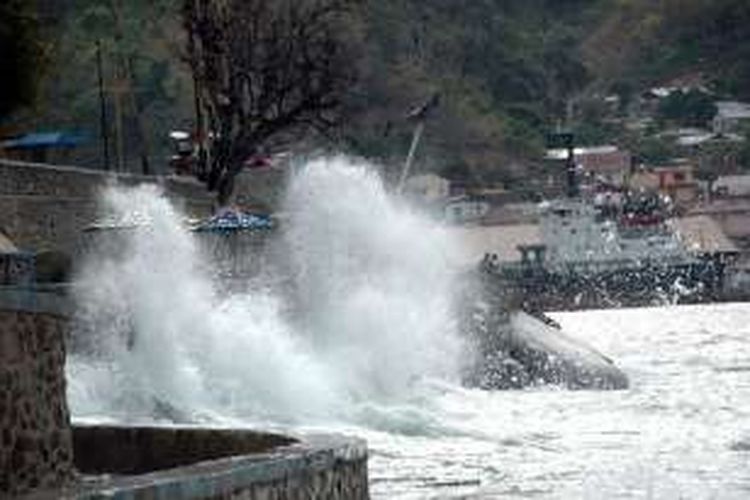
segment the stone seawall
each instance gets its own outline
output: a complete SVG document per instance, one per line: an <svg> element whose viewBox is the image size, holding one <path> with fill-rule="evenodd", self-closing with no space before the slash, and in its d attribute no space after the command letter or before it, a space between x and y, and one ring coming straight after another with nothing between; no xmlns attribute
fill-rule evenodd
<svg viewBox="0 0 750 500"><path fill-rule="evenodd" d="M61 493L65 499L92 500L104 497L131 500L169 499L174 500L266 500L270 499L327 500L364 500L369 499L366 444L361 440L335 435L316 435L293 438L247 430L149 427L83 427L74 428L76 466L87 478L84 485ZM60 496L39 494L33 499L46 500Z"/></svg>
<svg viewBox="0 0 750 500"><path fill-rule="evenodd" d="M24 493L39 488L55 488L66 484L73 476L73 456L69 417L65 391L64 365L65 357L64 339L66 335L67 320L57 315L36 311L10 310L0 309L0 498Z"/></svg>
<svg viewBox="0 0 750 500"><path fill-rule="evenodd" d="M125 185L158 184L191 216L205 216L211 213L214 200L201 184L189 178L149 176L136 175L12 161L0 159L0 226L20 248L28 251L49 250L58 250L70 255L75 255L82 229L97 219L97 197L104 187L113 183Z"/></svg>
<svg viewBox="0 0 750 500"><path fill-rule="evenodd" d="M368 499L367 448L363 440L333 435L291 437L242 429L207 429L192 427L143 427L71 426L65 394L65 342L68 337L70 305L63 287L50 286L41 288L0 287L0 498L51 499L84 499L117 498L121 500L149 500L158 498L203 500L222 499L264 500L278 498L348 500Z"/></svg>

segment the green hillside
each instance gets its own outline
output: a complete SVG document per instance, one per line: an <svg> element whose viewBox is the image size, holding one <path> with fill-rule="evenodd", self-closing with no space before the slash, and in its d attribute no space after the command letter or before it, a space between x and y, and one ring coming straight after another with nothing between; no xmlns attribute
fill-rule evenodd
<svg viewBox="0 0 750 500"><path fill-rule="evenodd" d="M620 0L612 3L614 8L602 17L597 27L583 42L585 60L594 75L603 83L625 82L635 87L663 82L673 78L702 72L707 82L718 92L739 98L750 99L750 3L745 0L665 0L658 2L646 0Z"/></svg>
<svg viewBox="0 0 750 500"><path fill-rule="evenodd" d="M403 155L408 143L408 132L399 121L406 109L435 92L441 93L442 107L428 127L424 168L446 170L456 175L467 174L478 181L507 180L523 174L529 163L516 160L539 157L547 127L564 116L566 100L585 86L590 79L577 48L579 40L594 20L589 7L600 3L592 0L561 3L550 1L509 2L498 0L459 3L451 1L384 0L370 3L367 14L368 56L365 62L365 81L354 145L366 154L387 156ZM392 134L383 134L383 128L393 124Z"/></svg>
<svg viewBox="0 0 750 500"><path fill-rule="evenodd" d="M365 47L359 64L361 79L348 98L347 117L337 147L395 164L405 156L412 128L403 118L408 109L439 92L442 104L427 125L424 144L417 161L418 169L439 171L476 182L501 181L515 186L536 171L546 132L567 118L569 102L585 102L589 95L614 91L626 94L669 79L697 73L708 75L708 83L722 95L750 99L750 3L745 0L572 0L474 0L465 3L452 0L371 0L363 2L361 26ZM96 43L101 42L110 121L121 112L125 148L133 158L140 147L134 116L141 113L149 141L149 154L162 161L168 153L166 134L170 128L190 128L193 110L191 77L184 63L179 0L111 2L46 0L38 2L39 35L50 49L35 103L4 120L5 127L18 129L62 127L85 129L97 138L99 109L96 64ZM593 141L609 137L594 119L585 135ZM585 108L576 110L585 130L588 116ZM92 149L87 162L94 163L98 153Z"/></svg>

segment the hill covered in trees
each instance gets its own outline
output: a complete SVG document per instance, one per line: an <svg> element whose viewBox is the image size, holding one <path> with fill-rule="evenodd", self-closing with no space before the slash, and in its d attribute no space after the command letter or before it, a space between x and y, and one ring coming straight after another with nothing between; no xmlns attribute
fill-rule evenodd
<svg viewBox="0 0 750 500"><path fill-rule="evenodd" d="M404 118L408 110L437 92L441 97L438 110L428 123L417 167L477 182L501 181L513 185L538 172L546 132L572 115L570 105L596 93L632 94L648 86L689 74L709 74L708 84L722 95L750 99L750 4L744 0L568 0L479 0L461 3L454 0L365 0L356 23L364 44L357 64L360 77L347 98L346 118L335 147L394 164L405 157L412 126ZM112 2L45 0L38 3L39 32L26 31L44 39L45 66L34 104L3 119L6 129L71 127L89 130L94 138L98 136L97 41L102 49L109 121L121 114L123 149L136 151L148 140L148 153L158 160L167 154L166 134L170 128L190 128L193 112L191 75L185 60L180 0Z"/></svg>
<svg viewBox="0 0 750 500"><path fill-rule="evenodd" d="M636 88L691 74L703 74L706 83L716 92L744 99L750 99L750 3L745 0L664 0L657 2L646 0L620 0L612 3L613 8L603 15L592 32L582 40L584 60L599 83Z"/></svg>

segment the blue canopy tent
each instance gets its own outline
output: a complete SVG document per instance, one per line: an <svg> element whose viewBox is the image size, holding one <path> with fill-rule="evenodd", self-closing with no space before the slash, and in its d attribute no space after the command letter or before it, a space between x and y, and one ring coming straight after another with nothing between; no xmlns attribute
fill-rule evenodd
<svg viewBox="0 0 750 500"><path fill-rule="evenodd" d="M43 132L41 133L30 133L12 139L6 140L1 143L2 147L6 149L30 149L51 148L55 147L60 148L69 148L76 147L86 141L85 138L81 133L61 132Z"/></svg>
<svg viewBox="0 0 750 500"><path fill-rule="evenodd" d="M214 259L217 274L221 279L241 282L258 274L264 265L262 257L265 240L268 234L276 226L269 215L245 212L232 208L222 210L213 216L207 219L194 224L192 230L198 235L198 240L210 256Z"/></svg>
<svg viewBox="0 0 750 500"><path fill-rule="evenodd" d="M193 231L200 232L227 232L250 231L256 230L259 231L269 230L273 228L273 223L271 219L268 215L264 215L244 212L234 209L225 209L206 220L200 222L193 226Z"/></svg>
<svg viewBox="0 0 750 500"><path fill-rule="evenodd" d="M0 147L6 151L17 152L25 159L40 162L47 162L48 152L54 150L62 150L67 151L77 147L87 142L87 138L85 134L79 132L59 131L53 131L49 132L39 132L29 133L5 140L0 143Z"/></svg>
<svg viewBox="0 0 750 500"><path fill-rule="evenodd" d="M188 229L193 233L203 253L211 261L211 268L218 279L226 283L241 284L259 273L265 265L263 259L265 243L268 235L275 227L275 223L269 215L248 212L232 208L222 210L212 216L202 220L187 222ZM146 215L134 212L126 217L103 219L85 228L81 243L83 252L100 254L116 259L121 258L123 251L129 247L128 240L132 232L152 228L152 223Z"/></svg>

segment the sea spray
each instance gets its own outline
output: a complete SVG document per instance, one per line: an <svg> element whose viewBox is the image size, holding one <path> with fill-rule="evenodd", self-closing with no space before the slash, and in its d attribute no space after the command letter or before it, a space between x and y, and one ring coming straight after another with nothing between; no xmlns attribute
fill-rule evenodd
<svg viewBox="0 0 750 500"><path fill-rule="evenodd" d="M262 418L289 415L300 407L306 412L316 411L316 404L326 404L326 376L317 376L315 362L306 355L279 318L277 298L262 294L222 297L215 293L208 271L212 263L203 260L194 237L185 227L183 218L157 189L150 187L112 189L105 193L103 206L116 220L131 220L134 212L139 213L138 224L125 223L116 235L102 234L102 239L115 238L121 245L107 254L93 253L83 268L77 288L79 324L86 325L78 334L96 338L85 356L73 356L69 368L71 372L71 403L75 413L133 418L163 417L188 421L217 415L232 416L246 414Z"/></svg>
<svg viewBox="0 0 750 500"><path fill-rule="evenodd" d="M310 161L292 177L283 210L286 215L273 248L280 266L288 275L283 288L260 286L241 293L221 294L209 271L214 263L199 251L195 235L187 230L182 217L157 188L149 187L108 189L103 206L115 219L129 220L135 212L139 223L113 230L118 242L116 251L93 251L80 271L76 296L84 348L69 359L71 407L78 418L150 419L160 416L174 420L193 421L208 418L300 422L334 418L357 418L359 408L377 404L400 404L410 400L424 379L457 380L464 348L456 335L452 296L452 275L446 260L448 241L442 231L389 194L371 167L342 158Z"/></svg>
<svg viewBox="0 0 750 500"><path fill-rule="evenodd" d="M366 164L353 164L350 159L340 158L311 161L290 183L285 205L290 222L284 236L296 283L303 320L296 327L314 338L317 355L346 381L349 392L363 398L403 398L415 380L422 378L456 378L462 347L457 338L452 296L453 275L447 261L449 241L441 228L414 213L409 207L388 193L376 172Z"/></svg>

